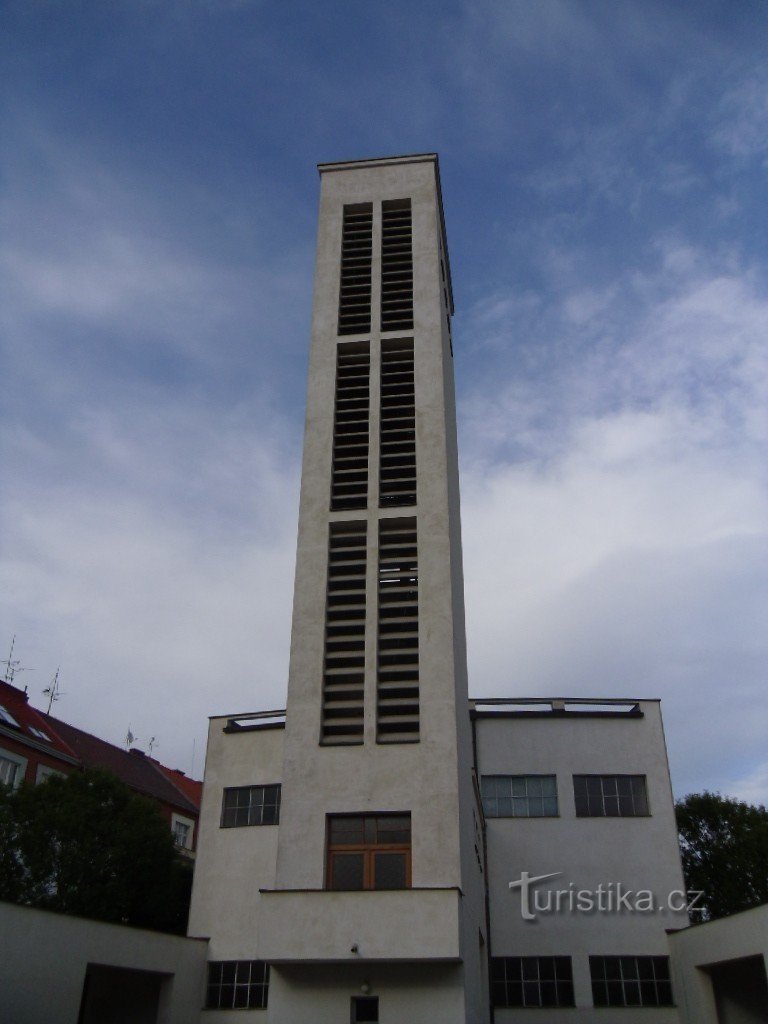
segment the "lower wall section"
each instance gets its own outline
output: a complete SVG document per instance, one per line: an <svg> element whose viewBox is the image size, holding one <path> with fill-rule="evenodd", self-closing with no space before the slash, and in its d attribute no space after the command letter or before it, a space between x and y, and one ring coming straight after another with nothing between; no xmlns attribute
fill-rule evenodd
<svg viewBox="0 0 768 1024"><path fill-rule="evenodd" d="M9 1024L139 1024L187 1024L198 1021L204 997L206 942L42 911L0 902L0 1020Z"/></svg>
<svg viewBox="0 0 768 1024"><path fill-rule="evenodd" d="M350 1002L352 997L362 995L379 996L379 1024L465 1024L465 1014L462 967L458 965L423 964L419 965L368 964L351 966L321 965L272 967L269 1000L269 1024L337 1024L350 1021Z"/></svg>

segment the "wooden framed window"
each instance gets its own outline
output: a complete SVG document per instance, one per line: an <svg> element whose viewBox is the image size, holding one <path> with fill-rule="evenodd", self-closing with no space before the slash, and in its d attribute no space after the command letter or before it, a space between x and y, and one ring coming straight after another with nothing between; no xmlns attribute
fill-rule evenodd
<svg viewBox="0 0 768 1024"><path fill-rule="evenodd" d="M411 814L382 814L378 815L331 815L328 819L328 849L326 887L335 890L377 890L411 888Z"/></svg>

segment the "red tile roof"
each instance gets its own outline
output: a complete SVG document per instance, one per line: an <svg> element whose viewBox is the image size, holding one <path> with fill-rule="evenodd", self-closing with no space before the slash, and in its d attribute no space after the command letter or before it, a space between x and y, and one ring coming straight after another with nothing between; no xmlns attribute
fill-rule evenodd
<svg viewBox="0 0 768 1024"><path fill-rule="evenodd" d="M46 716L29 705L27 693L0 679L0 708L5 710L6 716L0 710L0 725L6 728L18 741L45 746L52 755L60 754L70 759L77 758L76 752L70 747L52 721Z"/></svg>
<svg viewBox="0 0 768 1024"><path fill-rule="evenodd" d="M131 788L143 794L197 816L199 812L199 799L195 802L182 787L171 782L167 775L171 771L137 749L125 750L48 715L44 715L44 720L63 737L86 767L100 767L110 770Z"/></svg>

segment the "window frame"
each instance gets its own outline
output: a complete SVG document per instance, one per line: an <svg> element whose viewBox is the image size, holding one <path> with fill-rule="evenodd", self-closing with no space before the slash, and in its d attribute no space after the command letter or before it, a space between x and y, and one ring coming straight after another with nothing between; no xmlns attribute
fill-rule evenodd
<svg viewBox="0 0 768 1024"><path fill-rule="evenodd" d="M365 1022L370 1022L370 1024L376 1024L379 1020L379 996L363 995L365 996L352 996L350 999L350 1020L351 1024L365 1024ZM375 1017L368 1016L362 1017L358 1015L358 1009L362 1003L375 1004Z"/></svg>
<svg viewBox="0 0 768 1024"><path fill-rule="evenodd" d="M525 819L556 818L560 817L560 805L556 773L527 773L525 774L493 774L481 775L480 786L483 811L485 818L516 818ZM483 792L485 780L504 780L510 782L510 794L506 799L510 799L512 806L512 813L498 813L498 795L490 796ZM528 781L533 780L552 780L554 792L554 797L528 793ZM541 800L543 809L543 801L554 799L555 803L555 813L548 813L534 814L530 813L530 800ZM513 795L511 782L523 780L525 784L525 793L521 795ZM514 800L526 800L527 813L521 814L515 813ZM487 803L491 799L497 803L497 809L496 813L489 811Z"/></svg>
<svg viewBox="0 0 768 1024"><path fill-rule="evenodd" d="M589 955L590 980L592 989L593 1005L597 1008L654 1008L675 1006L670 957L663 954L653 955ZM643 993L649 991L652 985L654 993L654 1001L644 1001ZM639 1002L628 1001L628 992L636 992ZM598 988L603 987L604 1001L598 998ZM666 997L663 1001L659 991L662 985ZM656 973L663 963L664 971ZM601 968L602 972L598 977L597 970ZM633 962L631 971L629 961ZM617 1000L619 994L622 1001Z"/></svg>
<svg viewBox="0 0 768 1024"><path fill-rule="evenodd" d="M281 801L281 783L242 786L224 787L223 791L220 824L220 828L230 828L279 825ZM227 806L228 794L243 793L247 791L250 795L248 803L236 803L232 806ZM275 807L274 820L264 820L266 807ZM247 810L247 821L228 820L237 818L237 811ZM265 798L267 791L272 789L276 790L276 800L267 802ZM253 801L252 796L257 791L261 791L262 799L258 804ZM253 814L255 810L260 810L260 814ZM251 820L252 816L260 820Z"/></svg>
<svg viewBox="0 0 768 1024"><path fill-rule="evenodd" d="M647 775L640 773L624 773L614 774L588 773L573 775L574 804L576 817L585 818L612 818L645 817L651 816L650 804L648 794ZM614 793L606 793L606 781L614 782L616 786L615 796L617 813L608 813L605 799L614 799ZM600 780L599 809L595 809L597 805L593 802L599 798L589 793L589 780ZM629 782L629 791L623 795L620 791L620 783L625 780ZM622 799L631 801L631 810L622 809ZM580 793L577 786L584 781L584 792ZM637 794L638 782L642 788L642 792ZM636 805L642 807L638 811Z"/></svg>
<svg viewBox="0 0 768 1024"><path fill-rule="evenodd" d="M533 1008L553 1009L575 1007L572 957L563 955L547 955L543 956L496 956L491 958L490 969L490 986L491 1004L494 1009L524 1009ZM552 987L554 1002L544 1001L543 985ZM520 1002L509 999L514 986L519 988ZM552 977L542 977L542 965L547 965ZM497 1000L499 987L503 988L504 996L503 1001ZM534 992L539 996L536 1000L527 1001Z"/></svg>
<svg viewBox="0 0 768 1024"><path fill-rule="evenodd" d="M13 791L19 788L25 779L29 762L28 758L3 748L0 748L0 761L4 761L16 766L13 778L10 782L5 782L0 778L0 785L5 785Z"/></svg>
<svg viewBox="0 0 768 1024"><path fill-rule="evenodd" d="M261 960L223 960L207 962L205 1002L203 1010L242 1010L267 1009L268 999L270 976L270 964ZM245 990L246 996L245 1005L236 1005L238 990ZM222 1005L222 999L226 989L231 989L231 1005ZM229 974L231 969L233 976L232 980L225 980L225 972ZM211 997L214 991L219 996L214 1002ZM254 968L260 973L254 979ZM247 971L247 980L240 979ZM212 977L218 972L218 980Z"/></svg>
<svg viewBox="0 0 768 1024"><path fill-rule="evenodd" d="M352 892L373 891L395 891L412 888L412 829L410 812L389 812L380 814L327 814L326 861L325 886L327 890ZM388 818L407 818L409 837L407 842L401 840L391 843L365 841L365 834L368 822ZM404 887L376 886L376 857L380 854L402 854L404 858L404 869L405 883ZM343 888L334 885L334 865L336 857L360 854L363 859L363 883L361 887ZM339 843L332 840L332 821L345 820L359 819L363 820L363 842Z"/></svg>

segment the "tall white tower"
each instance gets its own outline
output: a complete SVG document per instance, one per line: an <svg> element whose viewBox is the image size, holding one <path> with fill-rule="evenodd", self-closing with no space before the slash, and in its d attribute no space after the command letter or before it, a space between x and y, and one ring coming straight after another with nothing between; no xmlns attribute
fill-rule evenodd
<svg viewBox="0 0 768 1024"><path fill-rule="evenodd" d="M485 902L479 792L472 773L472 743L468 706L451 329L452 300L437 156L429 154L321 165L320 208L287 706L284 732L253 716L212 723L206 772L208 796L189 933L211 936L210 1007L268 998L268 1021L283 1024L378 1021L405 1024L461 1024L488 1021ZM251 979L240 996L228 975L242 970ZM281 788L278 827L229 830L228 825L276 825Z"/></svg>
<svg viewBox="0 0 768 1024"><path fill-rule="evenodd" d="M345 960L435 962L424 978L424 1010L419 1016L412 993L398 983L399 1016L385 1015L386 994L380 994L382 1019L461 1021L479 1019L469 1007L482 1006L483 883L474 843L471 741L468 708L451 329L452 297L436 154L322 165L319 224L277 864L277 889L289 890L301 917L322 917L325 943L338 931Z"/></svg>

